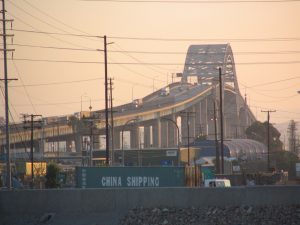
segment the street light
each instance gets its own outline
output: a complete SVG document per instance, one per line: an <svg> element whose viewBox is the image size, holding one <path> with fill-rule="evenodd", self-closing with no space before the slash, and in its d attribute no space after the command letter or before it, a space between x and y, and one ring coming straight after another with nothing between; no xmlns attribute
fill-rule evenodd
<svg viewBox="0 0 300 225"><path fill-rule="evenodd" d="M86 93L83 93L80 98L81 98L81 107L80 114L81 112L80 117L82 113L82 110L83 106L82 108L83 97L86 97L90 99L91 102L91 98L89 96L88 97Z"/></svg>
<svg viewBox="0 0 300 225"><path fill-rule="evenodd" d="M179 142L180 144L179 139L179 128L176 122L171 119L162 117L161 119L166 120L171 122L176 126L177 130L177 145L178 149L177 152L178 150L177 155L178 165L179 167L180 161L180 147Z"/></svg>
<svg viewBox="0 0 300 225"><path fill-rule="evenodd" d="M124 129L125 128L128 123L129 125L129 123L134 121L135 122L138 120L136 119L131 119L127 121L124 125L122 129L122 133L121 131L122 136L121 143L122 141L121 145L122 149L122 165L125 166L125 165L124 162L125 164L124 155L124 149L123 145L124 139L123 135Z"/></svg>

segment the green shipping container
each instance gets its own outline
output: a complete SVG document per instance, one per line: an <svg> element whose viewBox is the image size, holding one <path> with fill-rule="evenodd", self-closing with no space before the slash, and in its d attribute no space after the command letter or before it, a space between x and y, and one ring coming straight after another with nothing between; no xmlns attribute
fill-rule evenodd
<svg viewBox="0 0 300 225"><path fill-rule="evenodd" d="M131 188L146 187L178 187L185 186L184 171L184 167L76 167L76 177L77 181L76 183L78 188L108 188L127 187Z"/></svg>

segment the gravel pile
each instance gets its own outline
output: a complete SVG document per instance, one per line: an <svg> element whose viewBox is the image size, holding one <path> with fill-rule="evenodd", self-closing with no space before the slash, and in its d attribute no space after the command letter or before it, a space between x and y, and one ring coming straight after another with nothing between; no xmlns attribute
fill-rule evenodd
<svg viewBox="0 0 300 225"><path fill-rule="evenodd" d="M279 206L243 206L233 207L235 206L221 207L185 208L139 208L130 210L120 222L121 225L226 225L296 225L300 225L300 203L299 205Z"/></svg>

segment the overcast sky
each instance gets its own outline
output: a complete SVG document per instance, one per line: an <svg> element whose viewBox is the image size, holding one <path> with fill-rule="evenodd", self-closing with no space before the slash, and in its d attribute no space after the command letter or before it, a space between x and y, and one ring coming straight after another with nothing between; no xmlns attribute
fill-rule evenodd
<svg viewBox="0 0 300 225"><path fill-rule="evenodd" d="M9 78L16 78L20 80L10 82L9 96L13 121L19 121L21 113L38 114L49 116L70 114L88 109L90 102L93 110L104 108L104 82L103 53L96 49L103 49L103 39L95 37L36 33L44 32L96 36L108 35L108 42L115 42L109 46L108 61L112 63L136 63L134 64L110 64L108 68L109 76L114 78L113 92L115 105L119 105L144 96L162 87L171 81L171 73L182 72L187 48L192 44L217 44L230 43L233 51L236 64L237 77L242 95L247 94L249 105L259 121L265 121L267 115L260 110L277 110L271 116L271 122L280 124L291 119L300 120L300 95L296 93L300 88L300 1L272 2L246 2L230 3L223 1L204 3L169 2L144 3L130 2L60 0L6 0L7 19L14 19L12 26L13 30L7 30L9 34L14 34L13 45L11 38L7 40L9 47L15 49L13 56L14 60L9 60L8 64ZM1 116L4 116L4 99L1 95ZM160 41L160 37L170 41ZM152 65L144 65L140 63L152 63Z"/></svg>

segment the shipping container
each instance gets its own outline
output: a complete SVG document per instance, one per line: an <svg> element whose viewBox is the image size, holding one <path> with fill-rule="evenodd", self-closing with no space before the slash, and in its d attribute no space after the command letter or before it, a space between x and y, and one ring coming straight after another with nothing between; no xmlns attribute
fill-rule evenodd
<svg viewBox="0 0 300 225"><path fill-rule="evenodd" d="M158 187L179 187L186 186L185 171L185 167L76 167L76 183L78 188L105 188L128 187L132 188L143 187L149 187L153 188ZM200 174L199 172L194 174Z"/></svg>

